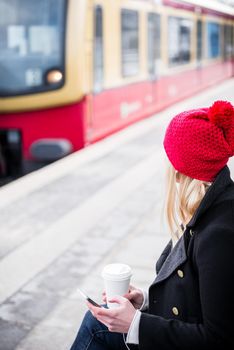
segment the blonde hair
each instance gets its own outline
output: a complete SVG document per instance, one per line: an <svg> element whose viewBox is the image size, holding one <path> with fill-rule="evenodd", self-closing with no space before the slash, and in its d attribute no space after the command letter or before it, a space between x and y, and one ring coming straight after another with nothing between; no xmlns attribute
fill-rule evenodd
<svg viewBox="0 0 234 350"><path fill-rule="evenodd" d="M202 200L206 192L211 184L210 182L202 181L191 178L176 171L173 166L169 163L167 178L167 190L165 207L166 211L166 216L167 220L171 233L172 239L177 240L183 235L183 231L195 212Z"/></svg>

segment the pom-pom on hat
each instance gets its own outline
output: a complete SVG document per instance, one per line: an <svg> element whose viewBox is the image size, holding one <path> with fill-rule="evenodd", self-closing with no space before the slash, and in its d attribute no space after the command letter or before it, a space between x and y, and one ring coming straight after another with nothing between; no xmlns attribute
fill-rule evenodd
<svg viewBox="0 0 234 350"><path fill-rule="evenodd" d="M200 180L212 182L221 169L227 164L229 157L234 156L234 109L231 103L226 101L217 101L209 108L203 108L182 112L174 117L167 128L164 139L164 147L167 155L170 161L176 170L192 178Z"/></svg>

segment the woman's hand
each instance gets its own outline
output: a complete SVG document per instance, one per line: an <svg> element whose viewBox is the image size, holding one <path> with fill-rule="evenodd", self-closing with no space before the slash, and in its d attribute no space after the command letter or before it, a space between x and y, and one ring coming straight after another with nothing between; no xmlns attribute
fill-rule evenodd
<svg viewBox="0 0 234 350"><path fill-rule="evenodd" d="M87 301L87 305L95 318L97 318L101 322L107 327L109 331L114 332L124 333L128 333L129 328L136 312L136 310L132 304L129 300L121 296L117 296L108 301L110 302L114 302L119 304L119 307L111 309L100 308L94 306Z"/></svg>
<svg viewBox="0 0 234 350"><path fill-rule="evenodd" d="M140 309L142 305L144 300L144 296L142 291L139 289L131 285L130 284L129 291L129 292L123 296L131 302L135 309ZM102 294L103 300L105 303L107 302L105 290Z"/></svg>
<svg viewBox="0 0 234 350"><path fill-rule="evenodd" d="M135 309L140 309L142 305L144 300L144 296L142 290L139 289L131 285L130 284L129 292L123 296L126 298L131 302Z"/></svg>

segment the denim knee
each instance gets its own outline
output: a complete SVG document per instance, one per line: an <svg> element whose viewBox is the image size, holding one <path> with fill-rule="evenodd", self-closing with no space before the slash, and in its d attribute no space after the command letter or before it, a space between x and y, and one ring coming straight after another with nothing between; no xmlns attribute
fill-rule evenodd
<svg viewBox="0 0 234 350"><path fill-rule="evenodd" d="M76 338L70 350L94 350L103 349L101 350L108 349L118 349L118 350L122 349L127 350L123 340L123 335L120 333L113 333L109 332L108 328L94 317L90 311L87 311L84 317Z"/></svg>
<svg viewBox="0 0 234 350"><path fill-rule="evenodd" d="M102 330L107 330L107 327L100 322L94 317L90 311L87 311L84 317L82 324L82 326L86 327L86 328L89 332L89 333L93 335L94 333L99 331Z"/></svg>

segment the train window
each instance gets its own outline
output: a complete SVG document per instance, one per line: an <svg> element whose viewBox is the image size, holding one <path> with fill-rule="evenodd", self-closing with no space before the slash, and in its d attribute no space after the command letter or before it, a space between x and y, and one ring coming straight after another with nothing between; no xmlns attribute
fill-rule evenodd
<svg viewBox="0 0 234 350"><path fill-rule="evenodd" d="M191 57L191 40L192 22L190 19L175 17L169 17L168 22L168 51L169 65L175 65L184 64L189 62Z"/></svg>
<svg viewBox="0 0 234 350"><path fill-rule="evenodd" d="M94 25L94 91L96 92L101 91L103 86L104 71L104 67L103 46L103 12L102 7L98 6L95 8Z"/></svg>
<svg viewBox="0 0 234 350"><path fill-rule="evenodd" d="M229 59L232 57L233 43L233 35L232 26L230 25L224 25L223 32L223 56L225 60Z"/></svg>
<svg viewBox="0 0 234 350"><path fill-rule="evenodd" d="M156 78L157 74L157 66L158 62L160 59L160 15L153 13L149 13L148 16L148 71L149 75L153 78Z"/></svg>
<svg viewBox="0 0 234 350"><path fill-rule="evenodd" d="M14 95L18 95L26 93L31 93L59 88L64 84L64 50L65 34L66 0L44 0L40 1L22 0L14 0L10 5L9 0L0 0L0 14L4 14L0 18L0 95L5 96ZM47 74L53 71L55 73L53 82L47 80Z"/></svg>
<svg viewBox="0 0 234 350"><path fill-rule="evenodd" d="M202 22L203 21L199 20L197 22L197 61L201 61L203 56L203 39L202 41L203 33L203 29Z"/></svg>
<svg viewBox="0 0 234 350"><path fill-rule="evenodd" d="M218 23L208 22L207 25L207 45L208 49L207 54L208 52L208 58L215 58L219 56L220 54L220 26Z"/></svg>
<svg viewBox="0 0 234 350"><path fill-rule="evenodd" d="M139 19L138 12L133 10L129 10L123 9L121 13L122 50L122 72L123 76L133 76L137 74L139 70Z"/></svg>

